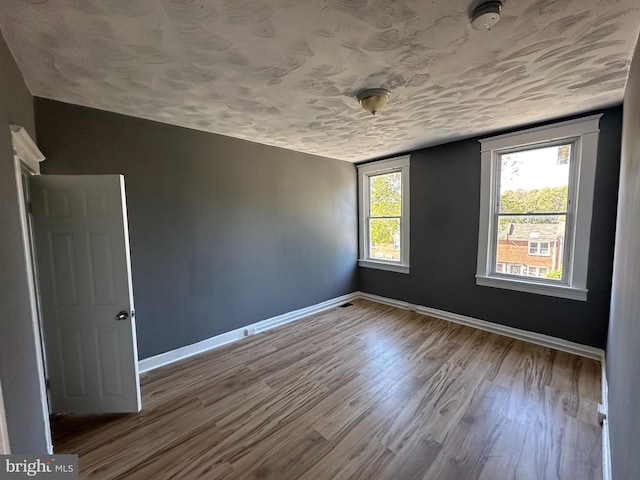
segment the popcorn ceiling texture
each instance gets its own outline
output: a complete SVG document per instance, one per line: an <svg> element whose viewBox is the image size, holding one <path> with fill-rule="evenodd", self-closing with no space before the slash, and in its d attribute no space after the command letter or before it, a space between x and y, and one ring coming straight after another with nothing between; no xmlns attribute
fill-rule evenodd
<svg viewBox="0 0 640 480"><path fill-rule="evenodd" d="M634 0L505 0L501 22L490 32L473 31L468 23L469 0L4 0L0 6L0 27L34 95L349 161L366 160L452 140L619 103L622 99L630 61L640 26L640 4ZM354 96L360 89L385 87L392 91L389 106L374 118L361 109Z"/></svg>

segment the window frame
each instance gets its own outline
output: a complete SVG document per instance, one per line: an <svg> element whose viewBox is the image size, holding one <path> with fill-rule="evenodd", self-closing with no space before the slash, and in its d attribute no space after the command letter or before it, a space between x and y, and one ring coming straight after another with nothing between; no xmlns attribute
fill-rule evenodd
<svg viewBox="0 0 640 480"><path fill-rule="evenodd" d="M476 285L506 289L583 301L587 300L587 285L588 261L599 130L599 120L603 114L590 116L492 137L481 139L481 188L479 218L479 229ZM564 141L571 142L575 145L569 179L569 198L571 203L568 207L565 240L565 256L563 280L551 280L538 277L523 277L505 276L496 272L492 264L495 258L497 227L494 220L498 206L496 200L499 189L498 166L499 156L505 152L550 146Z"/></svg>
<svg viewBox="0 0 640 480"><path fill-rule="evenodd" d="M410 154L395 158L358 165L359 229L359 266L401 273L409 273L410 243ZM400 262L372 258L370 254L371 243L369 233L370 194L369 189L369 178L373 176L396 172L400 172L401 180L402 198L400 224Z"/></svg>

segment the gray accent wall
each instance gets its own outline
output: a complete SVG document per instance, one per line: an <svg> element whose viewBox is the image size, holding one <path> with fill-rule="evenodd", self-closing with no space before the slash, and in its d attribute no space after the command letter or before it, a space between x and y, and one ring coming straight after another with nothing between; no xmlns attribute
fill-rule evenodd
<svg viewBox="0 0 640 480"><path fill-rule="evenodd" d="M9 124L17 124L24 127L35 140L34 118L32 97L2 35L0 33L0 310L0 379L7 420L10 446L13 453L46 453L49 446L47 441L48 419L42 397L41 387L44 381L40 374L37 353L39 338L31 316L26 260L20 219L18 190L14 169L13 152Z"/></svg>
<svg viewBox="0 0 640 480"><path fill-rule="evenodd" d="M480 145L477 138L460 141L416 151L411 154L411 254L409 275L360 267L360 290L365 292L472 317L517 328L549 335L592 346L603 348L606 342L612 270L617 191L620 157L621 107L591 113L605 113L601 118L589 261L587 302L557 298L476 285L475 280L478 238L480 186Z"/></svg>
<svg viewBox="0 0 640 480"><path fill-rule="evenodd" d="M41 171L48 174L124 174L126 184L135 304L140 358L146 358L265 319L356 291L357 234L356 171L353 164L240 140L35 97L38 145L47 157Z"/></svg>
<svg viewBox="0 0 640 480"><path fill-rule="evenodd" d="M609 416L612 476L616 480L638 479L640 468L640 456L638 452L640 444L640 411L638 406L640 399L640 224L640 47L637 46L625 92L622 143L622 156L613 281L607 355L607 365L609 388Z"/></svg>

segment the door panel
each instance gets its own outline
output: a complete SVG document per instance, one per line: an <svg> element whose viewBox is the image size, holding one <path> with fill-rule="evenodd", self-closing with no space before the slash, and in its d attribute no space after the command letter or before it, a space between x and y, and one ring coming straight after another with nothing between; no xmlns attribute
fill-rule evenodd
<svg viewBox="0 0 640 480"><path fill-rule="evenodd" d="M114 274L112 264L113 253L111 245L111 237L109 232L93 232L88 234L89 266L92 291L92 299L94 305L115 305L116 303Z"/></svg>
<svg viewBox="0 0 640 480"><path fill-rule="evenodd" d="M82 331L79 329L67 329L66 331L58 330L58 336L59 354L61 359L64 393L66 397L84 397L87 393L85 380L86 376L84 368L84 355L82 341Z"/></svg>
<svg viewBox="0 0 640 480"><path fill-rule="evenodd" d="M118 175L43 175L31 177L33 221L43 326L50 383L51 409L55 412L89 413L134 412L140 410L140 399L133 299L132 291L124 183L123 177ZM130 313L126 319L119 321L116 317L121 310Z"/></svg>
<svg viewBox="0 0 640 480"><path fill-rule="evenodd" d="M101 394L105 396L117 396L122 395L121 362L119 360L119 350L118 339L113 330L99 330L95 332L96 334L96 349L100 367L100 384Z"/></svg>
<svg viewBox="0 0 640 480"><path fill-rule="evenodd" d="M69 217L71 214L69 200L69 192L65 191L54 190L48 191L46 190L43 192L44 196L44 204L45 212L47 217Z"/></svg>
<svg viewBox="0 0 640 480"><path fill-rule="evenodd" d="M76 256L73 238L73 233L69 231L56 232L51 230L47 232L48 248L50 257L52 264L52 278L54 293L54 304L58 306L78 304L78 298L76 274L77 269L75 263Z"/></svg>

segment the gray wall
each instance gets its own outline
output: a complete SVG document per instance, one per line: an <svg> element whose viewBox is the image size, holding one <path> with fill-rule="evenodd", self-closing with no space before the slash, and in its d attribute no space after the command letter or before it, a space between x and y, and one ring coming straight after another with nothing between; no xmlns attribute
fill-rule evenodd
<svg viewBox="0 0 640 480"><path fill-rule="evenodd" d="M120 173L125 175L140 358L146 358L261 320L355 291L357 243L356 174L353 164L87 108L35 98L38 144L47 157L42 169L43 173Z"/></svg>
<svg viewBox="0 0 640 480"><path fill-rule="evenodd" d="M607 361L609 388L609 420L613 479L618 480L637 479L640 471L640 457L638 450L640 443L640 411L638 407L640 396L639 374L640 370L640 140L640 45L636 50L627 84L624 102L624 109L620 187L611 309L607 350Z"/></svg>
<svg viewBox="0 0 640 480"><path fill-rule="evenodd" d="M25 255L18 206L18 193L16 181L9 124L19 124L26 128L30 135L35 139L34 119L32 97L7 47L4 38L0 35L0 310L0 380L2 384L11 448L13 453L45 453L48 447L47 437L48 421L41 398L41 378L38 369L36 350L39 341L34 330L30 309Z"/></svg>
<svg viewBox="0 0 640 480"><path fill-rule="evenodd" d="M588 301L582 302L475 285L478 234L480 183L480 143L475 138L412 152L411 159L411 270L409 275L365 268L360 268L360 287L362 291L557 337L592 346L604 347L607 332L620 152L621 108L606 109L601 119L590 252L589 256Z"/></svg>

